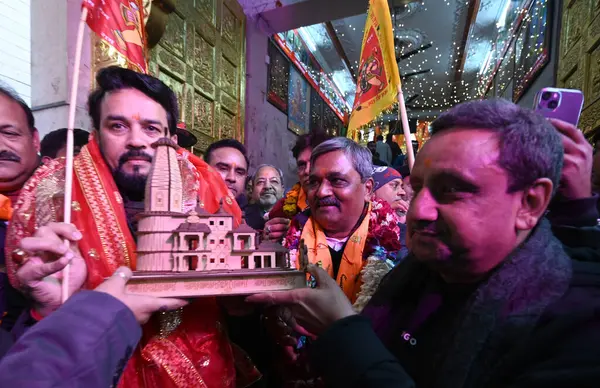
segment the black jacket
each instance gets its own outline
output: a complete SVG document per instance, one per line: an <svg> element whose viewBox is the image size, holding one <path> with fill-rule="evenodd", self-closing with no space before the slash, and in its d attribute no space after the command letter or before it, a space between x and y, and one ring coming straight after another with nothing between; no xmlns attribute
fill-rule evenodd
<svg viewBox="0 0 600 388"><path fill-rule="evenodd" d="M480 388L569 388L598 387L600 380L600 272L597 265L574 261L574 275L570 290L562 300L549 308L532 334L507 352L503 366L494 372L491 384ZM327 387L410 388L419 388L395 357L385 346L375 332L368 318L357 315L336 322L313 344L312 361L324 378ZM572 310L571 314L564 313Z"/></svg>
<svg viewBox="0 0 600 388"><path fill-rule="evenodd" d="M461 305L467 311L451 317L462 323L456 327L438 325L439 348L436 341L430 348L430 363L439 367L413 373L421 380L415 381L408 371L413 365L400 363L399 359L410 360L410 350L384 336L373 317L354 316L337 322L314 343L312 354L313 364L330 387L419 387L477 388L500 387L597 387L600 380L600 266L596 264L600 243L599 228L591 225L594 214L587 214L587 221L573 217L564 219L554 218L552 228L553 232L566 239L560 249L555 238L544 238L524 256L538 256L535 252L546 251L541 257L551 257L549 261L538 266L539 259L530 261L523 271L532 273L516 291L503 296L503 287L512 287L521 281L519 272L499 287L488 289L475 295L493 296L499 290L502 297L481 304L473 303ZM393 310L398 300L411 298L402 296L421 292L423 276L427 271L408 260L394 269L386 278L366 310ZM500 311L513 309L516 313L506 312L508 319L500 313L489 315L495 302ZM553 259L564 256L563 249L576 260ZM402 330L391 330L392 336L402 338ZM397 285L412 282L414 287ZM553 271L553 266L562 266L561 270ZM410 278L402 277L402 272L410 274ZM470 326L464 324L470 314ZM554 283L558 285L553 296Z"/></svg>

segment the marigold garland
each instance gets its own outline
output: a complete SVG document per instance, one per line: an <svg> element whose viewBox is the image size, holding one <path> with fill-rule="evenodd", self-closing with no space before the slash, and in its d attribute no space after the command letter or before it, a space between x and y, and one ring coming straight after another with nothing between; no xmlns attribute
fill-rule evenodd
<svg viewBox="0 0 600 388"><path fill-rule="evenodd" d="M301 186L298 182L287 194L284 203L283 210L286 216L291 219L298 213L299 209L297 204L301 188Z"/></svg>
<svg viewBox="0 0 600 388"><path fill-rule="evenodd" d="M365 264L361 272L363 283L354 305L355 310L360 311L366 305L377 288L381 280L396 264L390 260L391 255L401 249L399 219L396 213L387 202L377 199L373 199L371 208L369 230L363 254ZM294 268L298 257L298 248L302 232L302 228L297 219L294 219L282 244L290 250L290 262Z"/></svg>

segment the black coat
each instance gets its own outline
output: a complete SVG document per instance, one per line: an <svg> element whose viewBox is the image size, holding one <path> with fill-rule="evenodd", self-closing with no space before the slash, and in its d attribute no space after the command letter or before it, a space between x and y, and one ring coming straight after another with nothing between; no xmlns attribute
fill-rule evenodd
<svg viewBox="0 0 600 388"><path fill-rule="evenodd" d="M432 325L425 322L409 331L402 330L414 315L412 309L420 304L420 297L434 275L421 264L409 258L398 266L386 277L362 316L354 316L337 322L314 343L312 351L313 364L329 387L461 388L528 387L597 387L600 383L600 266L594 263L570 260L557 240L552 236L547 222L543 222L525 245L518 249L505 264L481 284L466 292L466 298L445 311L444 321L437 322L434 314L431 319Z"/></svg>

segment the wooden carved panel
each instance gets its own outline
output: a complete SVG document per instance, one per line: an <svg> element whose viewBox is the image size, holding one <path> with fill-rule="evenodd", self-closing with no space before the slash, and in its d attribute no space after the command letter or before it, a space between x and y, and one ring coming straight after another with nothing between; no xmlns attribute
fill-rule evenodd
<svg viewBox="0 0 600 388"><path fill-rule="evenodd" d="M585 135L588 135L600 130L600 100L597 100L595 103L585 109L582 114L580 120L579 126Z"/></svg>
<svg viewBox="0 0 600 388"><path fill-rule="evenodd" d="M187 128L195 134L199 140L193 152L202 153L210 143L221 138L229 137L244 141L245 79L245 15L236 0L179 0L175 11L170 15L164 37L151 53L150 69L152 74L169 81L169 85L175 85L182 110L180 119L186 122Z"/></svg>
<svg viewBox="0 0 600 388"><path fill-rule="evenodd" d="M213 128L215 112L215 105L214 101L200 93L195 93L193 101L193 127L196 132L200 132L208 136L214 136L214 128Z"/></svg>
<svg viewBox="0 0 600 388"><path fill-rule="evenodd" d="M586 81L587 89L586 98L591 101L595 101L600 98L600 46L596 46L596 47L591 53L589 57L589 62L588 75Z"/></svg>

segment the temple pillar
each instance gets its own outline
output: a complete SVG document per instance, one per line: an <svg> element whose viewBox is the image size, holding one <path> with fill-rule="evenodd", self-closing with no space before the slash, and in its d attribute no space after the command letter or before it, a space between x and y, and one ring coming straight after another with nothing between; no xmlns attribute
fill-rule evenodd
<svg viewBox="0 0 600 388"><path fill-rule="evenodd" d="M31 98L31 105L35 118L37 126L41 136L53 130L67 126L70 95L70 88L73 71L76 40L81 11L81 0L31 0L31 79L32 83ZM90 131L91 127L87 112L86 105L91 79L91 53L90 32L86 27L83 42L83 47L79 77L78 96L76 106L75 126Z"/></svg>

